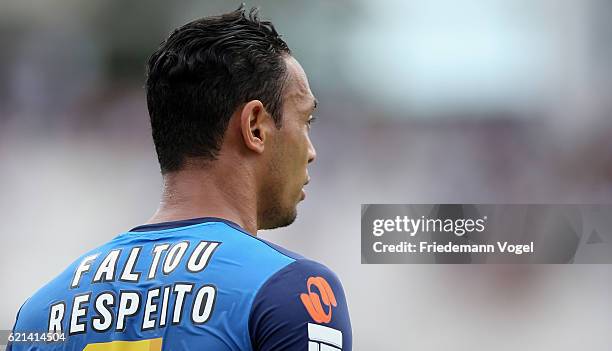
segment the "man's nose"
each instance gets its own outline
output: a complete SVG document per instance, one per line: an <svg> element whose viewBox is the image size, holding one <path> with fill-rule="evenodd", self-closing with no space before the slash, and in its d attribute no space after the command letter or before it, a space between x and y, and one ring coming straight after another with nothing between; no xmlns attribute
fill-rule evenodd
<svg viewBox="0 0 612 351"><path fill-rule="evenodd" d="M309 145L308 152L308 163L309 163L313 162L316 158L316 150L309 137L308 141Z"/></svg>

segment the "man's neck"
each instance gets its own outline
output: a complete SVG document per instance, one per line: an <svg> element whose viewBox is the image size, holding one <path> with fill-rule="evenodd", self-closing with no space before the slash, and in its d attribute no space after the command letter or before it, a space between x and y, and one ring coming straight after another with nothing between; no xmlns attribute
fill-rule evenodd
<svg viewBox="0 0 612 351"><path fill-rule="evenodd" d="M255 191L254 187L248 184L248 177L241 176L239 180L236 175L240 173L220 172L216 170L209 170L194 169L190 170L182 170L164 175L162 198L158 209L154 215L149 219L148 224L204 217L216 217L226 219L236 223L253 235L257 235L257 213Z"/></svg>

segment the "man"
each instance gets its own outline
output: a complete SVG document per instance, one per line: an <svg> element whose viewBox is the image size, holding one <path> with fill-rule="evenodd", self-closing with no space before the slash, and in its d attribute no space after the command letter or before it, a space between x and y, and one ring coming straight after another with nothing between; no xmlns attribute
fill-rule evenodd
<svg viewBox="0 0 612 351"><path fill-rule="evenodd" d="M309 130L316 101L311 92L304 72L270 22L259 20L255 11L248 14L242 8L228 14L196 20L175 30L148 61L146 90L153 137L163 176L163 194L159 209L148 222L83 255L64 272L28 299L18 313L13 335L54 331L65 341L43 343L15 341L8 349L136 350L352 350L351 327L343 289L337 277L325 267L256 237L258 230L288 226L296 217L296 205L306 196L303 188L309 181L307 165L315 159L315 150L309 138Z"/></svg>

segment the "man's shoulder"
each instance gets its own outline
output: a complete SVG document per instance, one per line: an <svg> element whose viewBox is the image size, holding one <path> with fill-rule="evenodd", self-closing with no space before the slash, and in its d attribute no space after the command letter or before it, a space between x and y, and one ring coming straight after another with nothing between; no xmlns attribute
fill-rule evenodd
<svg viewBox="0 0 612 351"><path fill-rule="evenodd" d="M322 263L306 258L299 258L280 269L268 278L258 291L252 303L249 318L249 333L253 348L258 350L303 349L307 346L319 350L322 342L329 350L350 350L352 342L350 319L344 290L339 278L334 272Z"/></svg>
<svg viewBox="0 0 612 351"><path fill-rule="evenodd" d="M253 239L255 239L261 242L273 250L277 252L276 253L292 259L297 261L298 260L308 260L308 259L300 254L293 251L287 249L279 245L258 237L253 237Z"/></svg>
<svg viewBox="0 0 612 351"><path fill-rule="evenodd" d="M269 276L264 285L262 285L262 289L269 285L273 285L278 280L283 280L290 276L301 281L307 282L309 278L314 276L325 277L325 279L332 280L340 286L340 281L337 275L331 269L321 262L307 257L264 239L253 237L267 246L271 255L286 257L290 260L273 274Z"/></svg>

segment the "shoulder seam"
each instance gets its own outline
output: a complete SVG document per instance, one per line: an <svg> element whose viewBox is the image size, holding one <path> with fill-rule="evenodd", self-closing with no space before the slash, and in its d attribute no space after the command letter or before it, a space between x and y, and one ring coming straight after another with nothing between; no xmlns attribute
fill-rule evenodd
<svg viewBox="0 0 612 351"><path fill-rule="evenodd" d="M255 293L250 303L249 310L249 314L247 320L247 331L249 338L251 349L253 349L253 342L251 332L251 320L253 313L253 308L258 297L261 291L263 291L266 286L271 282L273 277L274 277L280 272L302 260L300 260L289 257L294 261L280 268L272 274L265 279L261 285L257 288Z"/></svg>
<svg viewBox="0 0 612 351"><path fill-rule="evenodd" d="M224 222L221 223L223 223L227 226L233 229L234 229L242 234L247 236L252 239L259 241L278 253L294 261L300 260L303 258L298 258L292 257L287 254L280 251L276 248L272 246L266 241L255 236L245 231L241 228L232 226L228 223ZM275 273L273 275L277 273L275 271ZM285 267L281 268L282 269Z"/></svg>

